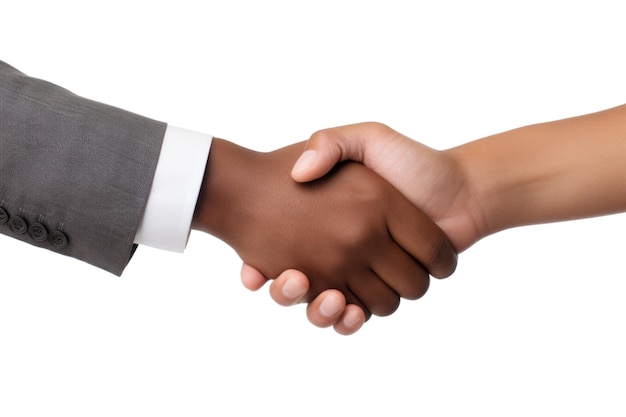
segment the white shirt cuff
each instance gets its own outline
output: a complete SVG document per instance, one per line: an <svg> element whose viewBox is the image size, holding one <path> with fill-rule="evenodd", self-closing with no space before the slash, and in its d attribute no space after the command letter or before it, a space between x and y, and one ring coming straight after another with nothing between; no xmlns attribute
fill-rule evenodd
<svg viewBox="0 0 626 417"><path fill-rule="evenodd" d="M175 127L169 125L166 130L155 174L144 214L135 238L135 243L175 252L183 252L186 246L190 232L191 224L204 174L212 140L212 136Z"/></svg>

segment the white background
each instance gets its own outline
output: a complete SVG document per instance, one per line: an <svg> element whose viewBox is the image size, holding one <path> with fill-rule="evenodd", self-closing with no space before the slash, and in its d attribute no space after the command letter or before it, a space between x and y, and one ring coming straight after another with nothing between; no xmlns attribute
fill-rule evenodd
<svg viewBox="0 0 626 417"><path fill-rule="evenodd" d="M403 303L392 317L372 319L358 334L346 338L308 324L303 306L286 308L275 305L265 290L251 294L239 284L239 259L229 247L209 236L193 233L183 256L142 247L120 279L80 262L0 236L0 416L62 416L339 415L509 416L522 415L622 415L626 412L625 269L623 259L626 218L619 215L596 219L515 229L487 238L462 254L456 275L434 283L423 300ZM0 58L28 74L51 81L82 95L179 126L220 136L257 150L269 150L306 139L317 129L368 120L380 121L439 150L514 127L587 113L626 102L626 25L620 1L438 1L231 1L107 2L36 1L4 2L0 10Z"/></svg>

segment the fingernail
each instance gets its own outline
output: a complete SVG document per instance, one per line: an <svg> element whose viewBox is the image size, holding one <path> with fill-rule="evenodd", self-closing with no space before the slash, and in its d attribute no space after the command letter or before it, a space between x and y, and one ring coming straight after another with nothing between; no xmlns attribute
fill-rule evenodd
<svg viewBox="0 0 626 417"><path fill-rule="evenodd" d="M321 315L328 318L333 316L338 313L342 306L341 301L336 297L331 294L325 297L321 304L319 308Z"/></svg>
<svg viewBox="0 0 626 417"><path fill-rule="evenodd" d="M360 320L360 314L357 312L353 310L349 310L345 315L343 319L343 323L346 327L350 328L356 325Z"/></svg>
<svg viewBox="0 0 626 417"><path fill-rule="evenodd" d="M301 284L301 282L296 279L288 279L285 283L282 288L282 294L287 298L293 300L299 299L303 295L304 295L306 291L306 287Z"/></svg>
<svg viewBox="0 0 626 417"><path fill-rule="evenodd" d="M292 174L296 174L309 169L313 164L316 158L317 151L313 150L305 150L296 162L292 170Z"/></svg>

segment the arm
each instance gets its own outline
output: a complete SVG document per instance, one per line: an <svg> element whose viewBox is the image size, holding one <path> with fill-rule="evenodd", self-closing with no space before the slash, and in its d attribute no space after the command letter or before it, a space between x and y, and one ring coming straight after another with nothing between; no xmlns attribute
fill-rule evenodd
<svg viewBox="0 0 626 417"><path fill-rule="evenodd" d="M626 153L626 105L592 114L558 121L529 126L492 136L445 151L464 173L476 205L480 206L482 219L478 238L516 226L592 217L626 211L626 165L623 160Z"/></svg>
<svg viewBox="0 0 626 417"><path fill-rule="evenodd" d="M44 81L29 77L0 61L0 232L37 246L80 259L118 275L123 271L135 248L134 239L148 196L166 126L165 124L77 96L64 89Z"/></svg>
<svg viewBox="0 0 626 417"><path fill-rule="evenodd" d="M295 187L287 174L299 151L300 146L262 155L217 139L197 206L193 223L195 228L216 235L232 245L246 261L252 262L268 274L292 265L306 271L314 281L310 293L314 295L327 288L340 288L350 301L377 314L388 314L396 308L400 296L413 299L421 296L428 286L428 270L437 275L449 274L456 264L456 256L443 233L382 180L355 166L343 168L337 176L350 178L343 187L323 180L314 185ZM120 275L135 248L134 241L154 240L145 224L152 216L145 206L157 194L151 186L155 171L167 158L158 158L167 125L80 97L52 84L26 76L0 61L0 232L8 235L85 261ZM178 233L183 225L184 212L173 220L177 248L184 244L187 232ZM180 198L168 193L157 205L169 204L178 199L193 200L189 189ZM397 220L401 213L410 213L418 220L404 229ZM422 233L439 243L415 242L414 237ZM270 196L264 207L249 205ZM259 239L259 232L272 233L273 239ZM298 238L309 231L310 239ZM388 200L398 203L382 207ZM179 130L176 143L183 140ZM341 222L348 215L352 221ZM165 182L173 182L170 174Z"/></svg>
<svg viewBox="0 0 626 417"><path fill-rule="evenodd" d="M484 138L444 151L436 151L380 124L365 123L320 131L313 135L307 146L307 150L294 168L292 175L299 181L308 181L324 174L338 161L350 159L362 162L391 182L413 203L433 219L444 230L458 251L462 251L487 235L512 227L595 216L626 211L626 170L623 160L626 150L626 105L588 115L524 127ZM279 303L288 304L298 301L298 296L289 297L282 292L282 286L294 280L303 288L307 285L306 277L296 271L290 271L273 282L272 296ZM246 286L253 289L262 286L264 277L246 265L241 276ZM318 308L325 295L314 301L308 312L311 321L317 325L329 323ZM349 326L342 322L342 306L338 306L335 324L344 334L356 331L361 323Z"/></svg>

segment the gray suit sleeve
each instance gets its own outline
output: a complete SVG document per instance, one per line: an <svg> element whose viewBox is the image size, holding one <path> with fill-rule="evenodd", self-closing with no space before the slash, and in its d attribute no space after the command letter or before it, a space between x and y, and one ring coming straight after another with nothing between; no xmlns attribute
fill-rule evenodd
<svg viewBox="0 0 626 417"><path fill-rule="evenodd" d="M135 248L133 241L146 204L166 128L165 124L77 96L53 84L26 76L0 60L0 232L31 244L82 260L120 276Z"/></svg>

